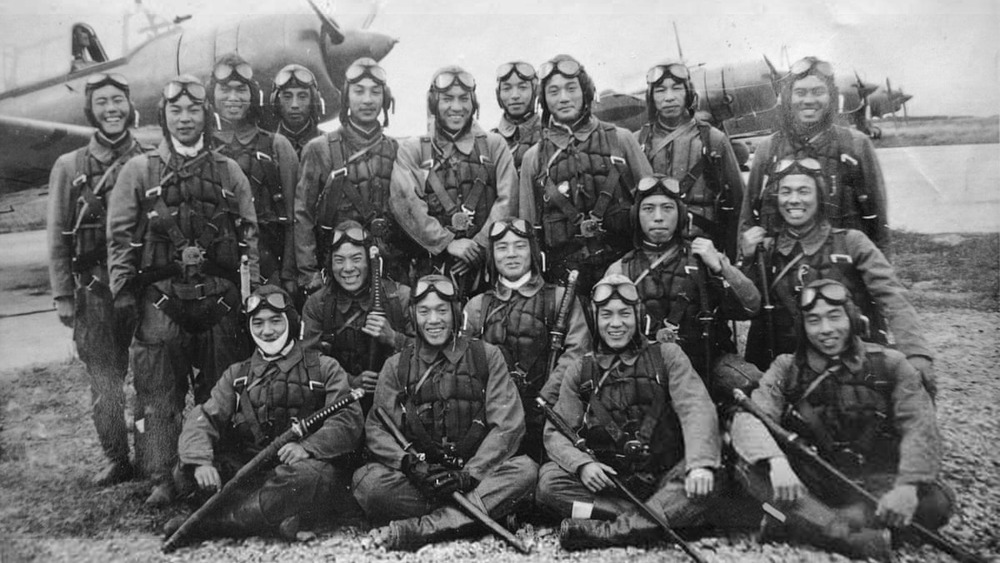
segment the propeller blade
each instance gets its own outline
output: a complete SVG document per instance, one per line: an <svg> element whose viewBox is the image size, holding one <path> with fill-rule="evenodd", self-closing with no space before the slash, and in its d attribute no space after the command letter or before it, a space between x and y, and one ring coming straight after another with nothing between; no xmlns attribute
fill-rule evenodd
<svg viewBox="0 0 1000 563"><path fill-rule="evenodd" d="M768 67L771 79L772 84L775 88L775 92L778 90L777 85L781 78L780 74L774 65L765 54L763 58Z"/></svg>
<svg viewBox="0 0 1000 563"><path fill-rule="evenodd" d="M676 21L672 21L676 44L677 46L678 54L680 62L686 65L686 61L684 57L680 40L677 26Z"/></svg>
<svg viewBox="0 0 1000 563"><path fill-rule="evenodd" d="M329 13L321 8L318 4L316 0L307 0L310 6L320 19L324 28L328 31L330 39L332 43L338 45L344 42L345 37L340 27Z"/></svg>

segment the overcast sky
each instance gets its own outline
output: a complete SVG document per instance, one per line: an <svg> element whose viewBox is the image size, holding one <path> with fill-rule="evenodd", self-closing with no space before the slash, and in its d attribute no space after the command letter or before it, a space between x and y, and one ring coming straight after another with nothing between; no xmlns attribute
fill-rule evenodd
<svg viewBox="0 0 1000 563"><path fill-rule="evenodd" d="M1000 2L990 0L901 2L885 0L765 0L679 2L627 0L565 0L560 2L535 0L384 0L371 29L397 37L400 41L383 62L398 100L391 130L395 135L420 133L425 123L425 91L434 70L448 63L462 64L479 79L483 125L492 126L500 115L493 96L493 73L498 63L519 58L537 64L562 51L576 56L594 76L598 89L633 90L642 86L645 69L663 59L677 56L672 21L677 24L687 63L713 65L768 56L779 63L784 45L792 60L811 54L832 61L839 72L859 71L867 81L884 83L886 76L914 97L908 106L912 114L992 115L1000 112ZM46 65L67 65L69 26L76 21L91 22L112 57L121 52L123 15L133 10L134 0L73 1L69 0L0 0L0 46L58 39ZM241 14L310 11L304 0L145 0L144 5L167 16L191 13L196 21L216 20ZM370 1L333 2L340 24L350 28L362 22Z"/></svg>

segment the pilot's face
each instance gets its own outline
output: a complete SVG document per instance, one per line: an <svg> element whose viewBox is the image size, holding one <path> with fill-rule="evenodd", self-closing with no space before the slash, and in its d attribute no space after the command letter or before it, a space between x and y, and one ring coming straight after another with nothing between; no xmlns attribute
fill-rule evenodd
<svg viewBox="0 0 1000 563"><path fill-rule="evenodd" d="M438 95L438 112L439 122L447 131L456 132L462 130L472 116L473 108L472 93L456 84Z"/></svg>
<svg viewBox="0 0 1000 563"><path fill-rule="evenodd" d="M671 240L677 228L679 219L677 201L665 195L657 194L642 199L638 212L639 223L645 239L654 244L663 244Z"/></svg>
<svg viewBox="0 0 1000 563"><path fill-rule="evenodd" d="M791 106L795 120L804 125L810 125L819 122L830 107L831 99L830 92L826 82L816 75L809 75L794 82L791 91Z"/></svg>
<svg viewBox="0 0 1000 563"><path fill-rule="evenodd" d="M415 319L419 334L427 344L436 347L444 346L450 338L454 323L454 317L451 303L444 300L436 293L432 292L415 305Z"/></svg>
<svg viewBox="0 0 1000 563"><path fill-rule="evenodd" d="M551 76L546 85L544 93L547 107L552 115L557 121L568 124L577 120L582 114L584 94L578 77L568 78L558 73Z"/></svg>
<svg viewBox="0 0 1000 563"><path fill-rule="evenodd" d="M514 281L524 276L531 269L531 251L529 241L512 230L508 230L504 236L493 243L494 263L500 275L509 280Z"/></svg>
<svg viewBox="0 0 1000 563"><path fill-rule="evenodd" d="M288 323L287 316L283 313L273 311L265 307L251 317L250 324L251 335L265 342L273 342L285 334L288 327Z"/></svg>
<svg viewBox="0 0 1000 563"><path fill-rule="evenodd" d="M838 356L846 350L851 336L850 319L843 305L833 305L819 298L813 308L803 314L804 329L809 342L816 350L827 356Z"/></svg>
<svg viewBox="0 0 1000 563"><path fill-rule="evenodd" d="M205 120L205 110L203 104L192 101L190 97L185 95L166 105L165 112L167 128L171 135L179 142L185 145L195 145L203 133Z"/></svg>
<svg viewBox="0 0 1000 563"><path fill-rule="evenodd" d="M96 89L91 94L92 108L93 114L98 124L99 129L106 135L110 137L115 137L121 134L127 127L127 120L130 110L130 105L126 94L116 86L109 84Z"/></svg>
<svg viewBox="0 0 1000 563"><path fill-rule="evenodd" d="M599 334L604 343L613 350L623 349L629 344L637 329L638 321L636 317L634 306L616 298L598 307L596 322Z"/></svg>
<svg viewBox="0 0 1000 563"><path fill-rule="evenodd" d="M384 99L384 87L370 78L364 78L357 82L348 85L348 95L351 119L363 126L370 126L377 123Z"/></svg>
<svg viewBox="0 0 1000 563"><path fill-rule="evenodd" d="M779 212L786 223L793 227L801 227L806 225L814 219L818 210L818 198L816 180L810 176L802 174L792 174L782 178L778 184L777 199Z"/></svg>
<svg viewBox="0 0 1000 563"><path fill-rule="evenodd" d="M347 292L354 292L361 288L368 276L368 265L365 248L346 242L335 249L331 255L331 273L335 281Z"/></svg>
<svg viewBox="0 0 1000 563"><path fill-rule="evenodd" d="M514 72L507 78L499 84L499 97L503 108L511 118L520 118L531 110L530 104L532 96L532 86L531 82L523 79Z"/></svg>
<svg viewBox="0 0 1000 563"><path fill-rule="evenodd" d="M668 77L654 87L652 95L654 106L657 110L659 117L668 123L675 122L680 119L685 109L684 103L686 95L686 89L684 84Z"/></svg>
<svg viewBox="0 0 1000 563"><path fill-rule="evenodd" d="M281 90L278 97L278 101L281 117L285 124L289 129L296 130L304 126L307 122L310 116L310 111L312 100L311 92L309 88L296 87L288 87Z"/></svg>
<svg viewBox="0 0 1000 563"><path fill-rule="evenodd" d="M249 85L236 79L223 83L215 84L214 93L215 103L221 118L231 122L239 122L245 118L250 107L251 99L251 91Z"/></svg>

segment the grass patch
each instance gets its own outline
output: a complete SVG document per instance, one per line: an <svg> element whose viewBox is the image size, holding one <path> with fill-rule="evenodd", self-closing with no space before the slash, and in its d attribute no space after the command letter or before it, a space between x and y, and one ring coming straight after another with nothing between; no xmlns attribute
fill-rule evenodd
<svg viewBox="0 0 1000 563"><path fill-rule="evenodd" d="M993 312L1000 311L1000 234L994 233L987 234L937 235L921 234L904 231L892 231L892 262L901 281L910 290L909 296L915 307L961 307Z"/></svg>
<svg viewBox="0 0 1000 563"><path fill-rule="evenodd" d="M77 359L69 362L32 367L0 375L0 470L0 482L4 482L4 501L0 506L0 538L39 534L49 537L101 537L130 532L155 533L166 519L179 513L181 509L149 510L142 503L149 490L149 482L134 481L107 488L97 488L88 481L104 463L104 456L98 443L90 415L90 393L84 366Z"/></svg>
<svg viewBox="0 0 1000 563"><path fill-rule="evenodd" d="M876 148L914 146L1000 143L1000 117L992 116L987 118L969 117L954 117L910 118L908 123L904 123L900 117L895 126L890 118L879 121L874 124L882 130L882 138L874 141Z"/></svg>

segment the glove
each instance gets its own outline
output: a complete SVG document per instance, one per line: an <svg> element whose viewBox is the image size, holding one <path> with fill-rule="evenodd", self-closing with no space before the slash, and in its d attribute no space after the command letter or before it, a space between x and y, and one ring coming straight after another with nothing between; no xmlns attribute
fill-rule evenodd
<svg viewBox="0 0 1000 563"><path fill-rule="evenodd" d="M916 485L898 485L880 498L875 515L891 527L897 528L906 526L911 523L919 501Z"/></svg>
<svg viewBox="0 0 1000 563"><path fill-rule="evenodd" d="M448 498L455 492L459 492L464 493L472 490L479 484L479 480L475 478L465 470L453 470L443 469L433 474L432 489L434 495L440 499Z"/></svg>
<svg viewBox="0 0 1000 563"><path fill-rule="evenodd" d="M434 471L431 465L425 461L420 461L415 455L409 454L402 459L401 469L404 474L415 487L427 496L433 495L433 488L431 484L434 480L432 475Z"/></svg>
<svg viewBox="0 0 1000 563"><path fill-rule="evenodd" d="M138 316L138 306L135 294L127 288L121 290L115 298L113 304L116 318L120 326L134 325Z"/></svg>

